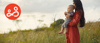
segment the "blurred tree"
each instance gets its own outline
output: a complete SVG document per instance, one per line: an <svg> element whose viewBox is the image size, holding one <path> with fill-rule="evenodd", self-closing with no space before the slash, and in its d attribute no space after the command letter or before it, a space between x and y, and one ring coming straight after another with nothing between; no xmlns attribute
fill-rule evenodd
<svg viewBox="0 0 100 43"><path fill-rule="evenodd" d="M52 23L51 23L50 27L54 27L59 25L63 23L65 21L62 19L58 19L58 20Z"/></svg>

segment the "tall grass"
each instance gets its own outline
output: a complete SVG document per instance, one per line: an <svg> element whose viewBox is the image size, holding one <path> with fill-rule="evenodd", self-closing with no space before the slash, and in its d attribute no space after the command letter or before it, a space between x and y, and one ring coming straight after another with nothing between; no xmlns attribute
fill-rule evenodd
<svg viewBox="0 0 100 43"><path fill-rule="evenodd" d="M60 26L62 25L59 25L54 28L52 27L40 28L33 30L29 29L31 30L24 30L12 31L8 32L10 33L0 34L0 43L66 43L66 38L64 34L58 34L59 30L60 32ZM100 22L88 22L90 23L86 23L85 27L81 28L79 26L80 39L81 43L100 43Z"/></svg>

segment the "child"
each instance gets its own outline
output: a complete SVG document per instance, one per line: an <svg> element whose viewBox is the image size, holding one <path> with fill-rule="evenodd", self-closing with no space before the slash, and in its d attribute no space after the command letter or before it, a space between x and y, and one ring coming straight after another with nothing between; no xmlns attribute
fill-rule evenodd
<svg viewBox="0 0 100 43"><path fill-rule="evenodd" d="M71 21L74 14L73 10L76 8L72 5L69 5L67 9L68 12L63 13L66 15L64 16L69 15L69 19L67 16L65 20L65 21L62 25L61 32L60 30L59 34L63 33L65 27L65 31L64 34L68 33L67 32L67 27L70 22Z"/></svg>

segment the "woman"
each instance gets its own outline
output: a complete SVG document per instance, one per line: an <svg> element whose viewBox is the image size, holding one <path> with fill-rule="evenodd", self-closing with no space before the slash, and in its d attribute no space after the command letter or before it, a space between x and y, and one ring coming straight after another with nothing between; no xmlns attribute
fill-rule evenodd
<svg viewBox="0 0 100 43"><path fill-rule="evenodd" d="M78 23L80 24L80 27L84 27L85 23L84 12L81 1L79 0L73 0L73 6L75 6L75 13L72 19L72 20L68 25L67 31L68 30L66 34L66 39L67 43L80 43L80 38L79 31L77 27ZM68 18L68 15L67 16Z"/></svg>

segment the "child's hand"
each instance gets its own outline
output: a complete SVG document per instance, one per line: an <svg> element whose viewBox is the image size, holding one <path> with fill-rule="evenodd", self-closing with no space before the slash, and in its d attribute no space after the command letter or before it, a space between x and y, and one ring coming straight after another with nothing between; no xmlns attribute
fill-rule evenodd
<svg viewBox="0 0 100 43"><path fill-rule="evenodd" d="M71 16L67 14L66 17L67 18L69 18Z"/></svg>
<svg viewBox="0 0 100 43"><path fill-rule="evenodd" d="M67 15L67 12L64 12L65 15Z"/></svg>

